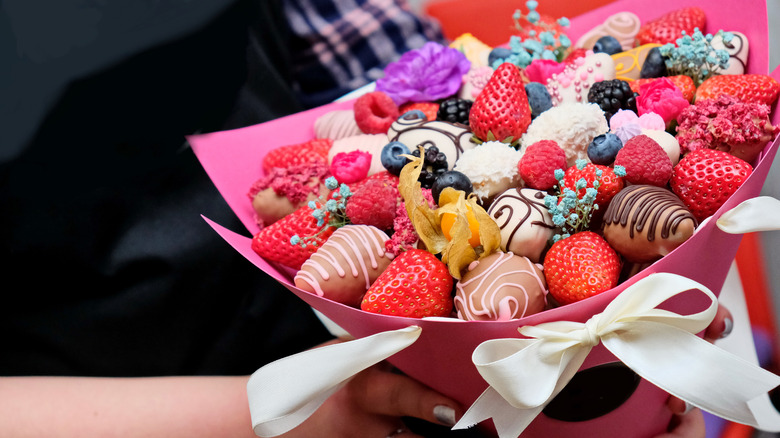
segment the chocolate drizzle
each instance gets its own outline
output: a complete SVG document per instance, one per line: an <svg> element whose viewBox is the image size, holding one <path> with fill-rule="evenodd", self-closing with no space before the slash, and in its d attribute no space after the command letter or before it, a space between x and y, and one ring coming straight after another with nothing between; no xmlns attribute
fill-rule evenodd
<svg viewBox="0 0 780 438"><path fill-rule="evenodd" d="M519 221L508 237L506 246L509 247L516 233L531 216L534 210L543 218L547 210L543 201L545 194L540 191L535 191L532 199L525 195L522 188L517 188L513 191L507 191L494 200L493 204L498 206L495 210L491 209L490 214L495 220L501 231L511 223L516 209L508 202L497 202L500 200L506 198L515 200L525 205L526 207L524 216ZM536 225L554 230L555 227L542 221L532 221L530 225ZM503 222L498 220L503 218Z"/></svg>
<svg viewBox="0 0 780 438"><path fill-rule="evenodd" d="M461 144L463 137L470 138L471 132L463 125L459 125L443 121L431 121L419 123L420 119L414 117L407 120L406 115L401 117L392 125L391 130L396 132L389 140L407 143L401 140L401 136L411 132L420 133L420 131L428 131L445 136L452 144L455 148L456 156L456 160L460 157L464 150ZM408 148L416 148L419 144L426 148L431 146L435 146L442 150L442 146L430 139L417 144L407 144ZM443 124L453 126L462 132L456 133L437 127Z"/></svg>
<svg viewBox="0 0 780 438"><path fill-rule="evenodd" d="M629 226L630 237L634 238L635 231L640 233L647 228L647 241L654 241L656 232L663 215L667 214L660 228L661 239L668 239L670 235L676 233L677 228L684 220L689 219L693 221L695 227L699 224L677 196L669 190L649 185L634 185L625 188L614 197L606 210L604 217L604 225L619 224L624 227Z"/></svg>

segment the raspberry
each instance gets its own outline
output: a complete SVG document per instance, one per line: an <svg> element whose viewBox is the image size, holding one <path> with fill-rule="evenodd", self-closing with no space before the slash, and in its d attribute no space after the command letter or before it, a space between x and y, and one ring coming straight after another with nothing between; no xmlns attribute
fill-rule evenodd
<svg viewBox="0 0 780 438"><path fill-rule="evenodd" d="M401 200L397 185L381 179L369 179L362 183L348 200L345 213L352 224L371 225L383 230L392 230L398 204Z"/></svg>
<svg viewBox="0 0 780 438"><path fill-rule="evenodd" d="M362 185L370 181L377 180L390 185L397 187L399 181L399 177L387 171L384 171L373 174L362 180L350 185L350 190L354 193L358 191Z"/></svg>
<svg viewBox="0 0 780 438"><path fill-rule="evenodd" d="M399 111L398 107L386 93L379 91L374 91L361 96L355 101L354 108L355 120L359 128L366 134L382 134L386 133L392 124L399 116Z"/></svg>
<svg viewBox="0 0 780 438"><path fill-rule="evenodd" d="M614 165L624 166L626 173L625 180L633 184L645 184L664 187L672 176L673 163L663 149L656 141L645 135L639 135L629 139L618 153L615 159Z"/></svg>
<svg viewBox="0 0 780 438"><path fill-rule="evenodd" d="M365 179L368 174L371 164L372 157L370 153L359 150L355 150L347 153L343 152L339 153L334 156L330 166L330 170L332 174L340 183L351 184Z"/></svg>
<svg viewBox="0 0 780 438"><path fill-rule="evenodd" d="M541 140L532 144L527 147L524 154L518 163L518 170L527 187L542 190L546 190L553 187L558 183L553 172L557 169L566 169L566 156L565 152L555 141L549 140Z"/></svg>

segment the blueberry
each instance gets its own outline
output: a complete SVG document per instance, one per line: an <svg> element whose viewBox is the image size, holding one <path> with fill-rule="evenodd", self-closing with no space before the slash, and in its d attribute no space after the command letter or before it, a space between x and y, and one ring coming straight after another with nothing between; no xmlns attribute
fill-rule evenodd
<svg viewBox="0 0 780 438"><path fill-rule="evenodd" d="M404 144L397 141L393 141L384 146L381 152L380 158L382 164L388 172L395 175L399 175L403 167L408 163L408 159L402 156L401 155L410 153L409 148Z"/></svg>
<svg viewBox="0 0 780 438"><path fill-rule="evenodd" d="M458 171L452 170L443 173L437 177L431 188L433 199L438 203L439 196L444 188L449 187L463 191L468 195L473 191L472 183L466 175Z"/></svg>
<svg viewBox="0 0 780 438"><path fill-rule="evenodd" d="M494 62L497 60L502 59L506 60L512 53L510 49L501 47L496 47L489 53L488 58L488 65L492 67Z"/></svg>
<svg viewBox="0 0 780 438"><path fill-rule="evenodd" d="M619 41L614 37L609 35L605 35L597 40L593 47L593 53L605 53L609 55L613 55L619 53L623 51L622 47Z"/></svg>
<svg viewBox="0 0 780 438"><path fill-rule="evenodd" d="M524 86L525 88L531 110L531 114L532 118L536 118L541 113L552 107L551 97L547 89L543 84L536 82L530 82Z"/></svg>
<svg viewBox="0 0 780 438"><path fill-rule="evenodd" d="M614 133L607 133L596 136L588 146L587 151L588 158L595 164L604 165L609 165L613 163L617 154L623 147L623 142Z"/></svg>
<svg viewBox="0 0 780 438"><path fill-rule="evenodd" d="M423 111L419 110L409 110L400 115L404 117L404 120L423 120L427 121L427 117Z"/></svg>
<svg viewBox="0 0 780 438"><path fill-rule="evenodd" d="M640 71L640 78L653 78L665 76L667 75L665 60L661 54L658 47L654 47L649 51Z"/></svg>

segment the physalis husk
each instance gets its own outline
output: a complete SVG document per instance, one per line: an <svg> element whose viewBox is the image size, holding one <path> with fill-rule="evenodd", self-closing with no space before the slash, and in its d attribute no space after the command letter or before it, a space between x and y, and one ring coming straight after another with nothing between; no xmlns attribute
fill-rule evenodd
<svg viewBox="0 0 780 438"><path fill-rule="evenodd" d="M496 223L478 203L474 194L466 198L464 192L448 187L443 189L439 197L439 208L431 209L422 193L421 185L418 180L424 162L422 150L419 157L405 156L412 161L401 170L398 189L404 199L408 215L417 233L429 252L436 254L441 253L443 262L447 264L450 274L457 279L461 279L461 272L472 262L497 250L500 244L500 230ZM478 224L479 240L480 244L474 248L469 242L472 233L468 221L469 211ZM449 230L450 240L445 236L441 226L442 218L445 214L454 214L454 222Z"/></svg>

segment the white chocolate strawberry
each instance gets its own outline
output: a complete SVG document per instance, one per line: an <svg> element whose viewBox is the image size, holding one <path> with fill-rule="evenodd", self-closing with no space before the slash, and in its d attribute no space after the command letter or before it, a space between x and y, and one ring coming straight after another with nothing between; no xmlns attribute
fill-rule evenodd
<svg viewBox="0 0 780 438"><path fill-rule="evenodd" d="M615 78L615 64L611 56L605 53L594 53L590 51L585 57L580 57L568 64L562 72L553 74L546 84L547 89L551 96L553 105L557 106L566 103L587 103L590 86L594 83Z"/></svg>

